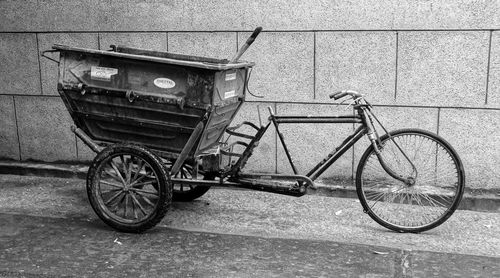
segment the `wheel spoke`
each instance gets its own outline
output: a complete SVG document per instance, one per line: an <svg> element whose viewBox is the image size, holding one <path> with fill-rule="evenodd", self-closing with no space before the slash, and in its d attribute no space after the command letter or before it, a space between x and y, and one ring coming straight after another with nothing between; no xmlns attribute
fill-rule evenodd
<svg viewBox="0 0 500 278"><path fill-rule="evenodd" d="M125 195L124 199L125 197L124 210L124 217L127 218L127 210L128 206L129 194L125 194Z"/></svg>
<svg viewBox="0 0 500 278"><path fill-rule="evenodd" d="M139 174L145 165L145 162L141 159L139 159L139 164L137 168L139 169L135 172L135 173L130 183L133 184L137 179Z"/></svg>
<svg viewBox="0 0 500 278"><path fill-rule="evenodd" d="M131 205L132 203L132 208L134 216L134 219L138 219L139 217L137 212L137 208L135 203L132 199Z"/></svg>
<svg viewBox="0 0 500 278"><path fill-rule="evenodd" d="M134 203L138 206L140 210L143 214L144 215L148 215L148 214L144 208L137 199L133 193L130 195Z"/></svg>
<svg viewBox="0 0 500 278"><path fill-rule="evenodd" d="M151 191L137 188L130 188L131 191L135 192L139 192L147 194L151 194L157 196L158 196L158 192Z"/></svg>
<svg viewBox="0 0 500 278"><path fill-rule="evenodd" d="M150 181L138 183L133 184L132 186L137 187L149 185L151 185L156 182L158 181L154 180L152 181Z"/></svg>
<svg viewBox="0 0 500 278"><path fill-rule="evenodd" d="M125 188L123 187L125 186L114 183L103 180L99 180L101 181L99 182L113 187L120 188L120 189Z"/></svg>
<svg viewBox="0 0 500 278"><path fill-rule="evenodd" d="M127 183L130 184L131 182L132 174L133 162L133 158L135 157L131 156L129 162L127 169L126 175L127 177Z"/></svg>
<svg viewBox="0 0 500 278"><path fill-rule="evenodd" d="M153 207L156 205L150 201L148 197L144 195L139 192L137 192L135 193L139 196L147 203L151 206Z"/></svg>
<svg viewBox="0 0 500 278"><path fill-rule="evenodd" d="M122 192L121 191L120 197L115 199L115 200L108 205L108 208L115 213L117 213L119 211L119 207L118 206L123 202L126 195L126 193Z"/></svg>
<svg viewBox="0 0 500 278"><path fill-rule="evenodd" d="M103 169L103 172L101 173L106 174L114 179L119 182L123 182L122 181L115 173L111 172L107 169ZM112 170L111 168L110 170Z"/></svg>
<svg viewBox="0 0 500 278"><path fill-rule="evenodd" d="M124 191L119 190L121 191L116 192L112 197L105 202L106 207L107 206L113 201L120 196L123 192Z"/></svg>
<svg viewBox="0 0 500 278"><path fill-rule="evenodd" d="M120 178L120 181L125 185L126 183L122 175L118 169L118 168L112 160L110 160L110 164L119 178Z"/></svg>

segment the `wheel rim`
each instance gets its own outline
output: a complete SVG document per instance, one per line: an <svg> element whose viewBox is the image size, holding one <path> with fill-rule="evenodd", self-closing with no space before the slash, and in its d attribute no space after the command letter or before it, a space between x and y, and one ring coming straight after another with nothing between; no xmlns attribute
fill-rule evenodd
<svg viewBox="0 0 500 278"><path fill-rule="evenodd" d="M159 182L158 173L156 173L148 162L141 157L129 154L116 154L106 159L101 165L96 176L99 178L98 189L96 192L99 205L105 214L116 221L131 224L141 222L149 218L155 211L159 202L159 197L158 186Z"/></svg>
<svg viewBox="0 0 500 278"><path fill-rule="evenodd" d="M456 203L460 193L461 176L456 159L448 147L431 137L424 134L416 133L411 134L406 133L392 136L396 143L389 139L383 142L381 153L385 163L395 172L406 178L410 178L414 183L408 184L390 177L381 166L376 154L372 151L369 155L362 169L361 183L362 193L366 203L365 209L376 218L383 222L397 228L418 230L424 227L428 228L438 224L448 216L448 212ZM399 149L396 144L402 149L415 165L416 173Z"/></svg>

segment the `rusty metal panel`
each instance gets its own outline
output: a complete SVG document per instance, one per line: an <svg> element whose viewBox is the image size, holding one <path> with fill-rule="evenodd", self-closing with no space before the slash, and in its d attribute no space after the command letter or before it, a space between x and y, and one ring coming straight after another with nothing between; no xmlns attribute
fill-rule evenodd
<svg viewBox="0 0 500 278"><path fill-rule="evenodd" d="M203 121L205 127L200 138L190 154L194 155L217 144L225 129L230 123L244 100L248 67L231 66L197 67L183 65L183 61L172 64L145 59L136 59L137 54L121 53L128 56L114 56L95 51L68 48L61 50L60 61L59 92L77 126L86 132L92 139L110 143L121 142L130 142L147 146L153 149L176 155L180 153L198 123ZM160 59L167 54L160 52L150 53L146 50L142 55L149 54L155 56L147 56ZM194 63L203 63L198 56L184 62ZM185 58L189 56L180 55L168 57Z"/></svg>

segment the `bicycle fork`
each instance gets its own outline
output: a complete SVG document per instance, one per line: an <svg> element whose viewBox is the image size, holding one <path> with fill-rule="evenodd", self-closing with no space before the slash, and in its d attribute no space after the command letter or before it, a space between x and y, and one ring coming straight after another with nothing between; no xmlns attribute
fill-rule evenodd
<svg viewBox="0 0 500 278"><path fill-rule="evenodd" d="M413 186L415 182L418 175L418 172L415 166L406 154L399 145L385 128L376 117L365 108L361 108L360 113L362 117L363 123L366 128L366 133L369 139L380 164L384 170L389 175L395 179L401 181L409 186ZM395 173L384 160L382 155L381 150L384 147L374 126L373 121L373 117L386 133L391 141L392 141L405 158L410 164L412 168L412 174L408 177Z"/></svg>

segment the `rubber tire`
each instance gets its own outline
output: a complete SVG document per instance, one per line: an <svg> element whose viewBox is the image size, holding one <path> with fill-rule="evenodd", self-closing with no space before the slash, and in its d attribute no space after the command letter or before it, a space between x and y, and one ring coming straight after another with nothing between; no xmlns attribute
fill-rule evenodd
<svg viewBox="0 0 500 278"><path fill-rule="evenodd" d="M134 233L141 233L153 227L162 220L167 212L172 200L172 186L169 174L165 169L161 161L157 156L147 149L140 146L129 144L115 144L109 146L103 150L96 156L91 165L87 174L87 194L92 208L101 220L111 227L121 232ZM159 184L158 188L159 196L158 204L156 208L149 217L142 221L132 224L119 222L107 215L101 208L97 199L98 190L97 181L99 171L102 164L111 156L116 154L131 154L139 157L149 163L158 178Z"/></svg>
<svg viewBox="0 0 500 278"><path fill-rule="evenodd" d="M197 186L190 190L191 191L182 192L175 190L174 184L172 184L172 189L173 187L172 194L173 194L172 201L177 202L190 202L200 197L206 193L211 188L208 186ZM216 175L212 173L208 173L204 176L203 180L214 180Z"/></svg>
<svg viewBox="0 0 500 278"><path fill-rule="evenodd" d="M394 231L401 232L420 233L434 228L445 222L454 212L457 208L463 196L465 185L465 175L463 165L459 156L452 146L444 139L438 135L425 130L417 129L401 129L390 132L391 137L407 133L418 134L422 134L431 138L437 141L445 148L446 148L451 155L455 163L458 173L458 191L452 204L444 214L439 219L424 226L418 227L417 228L396 226L390 223L385 221L379 217L372 211L367 202L362 191L362 186L361 182L362 170L370 155L374 150L373 145L370 145L363 154L358 164L356 175L356 191L361 204L365 212L376 222L385 227ZM390 137L386 134L379 139L383 142Z"/></svg>

